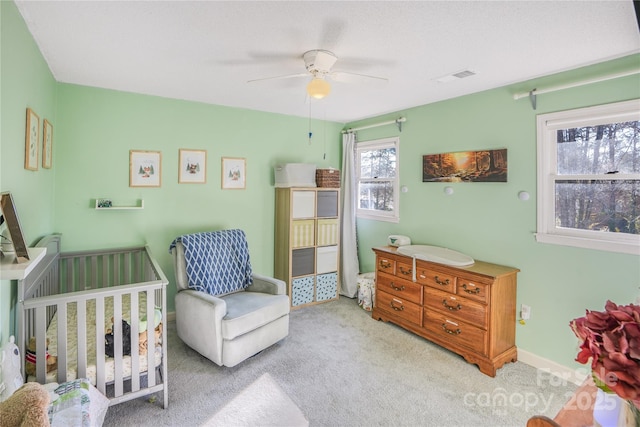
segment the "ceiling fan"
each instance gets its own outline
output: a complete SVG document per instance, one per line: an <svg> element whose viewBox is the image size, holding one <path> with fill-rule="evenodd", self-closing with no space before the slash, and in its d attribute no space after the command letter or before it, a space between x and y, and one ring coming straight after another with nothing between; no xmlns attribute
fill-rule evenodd
<svg viewBox="0 0 640 427"><path fill-rule="evenodd" d="M328 78L338 81L343 81L350 77L387 81L387 78L342 71L332 71L333 65L337 62L338 58L334 53L327 50L317 49L305 52L302 56L307 72L294 74L249 80L249 83L253 82L276 79L294 78L301 77L311 77L306 89L309 96L317 99L321 99L328 95L331 90L331 86L327 79Z"/></svg>

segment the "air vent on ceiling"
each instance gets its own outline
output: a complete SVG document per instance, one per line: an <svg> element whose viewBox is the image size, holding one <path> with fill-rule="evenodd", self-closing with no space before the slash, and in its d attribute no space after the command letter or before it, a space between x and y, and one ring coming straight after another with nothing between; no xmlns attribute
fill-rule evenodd
<svg viewBox="0 0 640 427"><path fill-rule="evenodd" d="M464 70L454 73L435 79L436 81L444 83L453 81L472 76L476 74L474 71L468 70Z"/></svg>

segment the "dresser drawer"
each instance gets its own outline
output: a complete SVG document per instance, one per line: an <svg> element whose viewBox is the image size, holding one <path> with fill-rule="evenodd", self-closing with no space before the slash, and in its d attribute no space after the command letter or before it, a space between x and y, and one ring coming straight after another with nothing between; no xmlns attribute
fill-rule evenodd
<svg viewBox="0 0 640 427"><path fill-rule="evenodd" d="M416 283L383 273L379 273L377 279L376 286L377 290L381 290L399 298L413 302L418 304L422 304L422 290L423 286Z"/></svg>
<svg viewBox="0 0 640 427"><path fill-rule="evenodd" d="M428 287L424 287L424 303L425 307L429 307L447 314L447 316L458 319L482 328L487 330L487 306L460 296L444 292Z"/></svg>
<svg viewBox="0 0 640 427"><path fill-rule="evenodd" d="M400 262L396 262L396 276L408 280L413 280L413 268L412 264L409 264Z"/></svg>
<svg viewBox="0 0 640 427"><path fill-rule="evenodd" d="M394 259L381 256L377 256L377 270L383 272L393 275L395 274L396 266L396 262Z"/></svg>
<svg viewBox="0 0 640 427"><path fill-rule="evenodd" d="M418 325L422 325L422 307L419 305L404 299L398 298L386 292L376 290L376 308L398 316L407 321Z"/></svg>
<svg viewBox="0 0 640 427"><path fill-rule="evenodd" d="M463 346L481 354L486 354L486 350L485 346L486 340L486 332L482 329L472 326L451 317L443 315L436 311L424 308L424 328L442 340L453 345Z"/></svg>
<svg viewBox="0 0 640 427"><path fill-rule="evenodd" d="M455 293L456 281L456 277L453 275L425 268L417 267L416 276L416 282L441 290L451 293Z"/></svg>
<svg viewBox="0 0 640 427"><path fill-rule="evenodd" d="M458 277L457 288L457 294L480 302L487 303L489 300L490 285L469 278L463 277Z"/></svg>

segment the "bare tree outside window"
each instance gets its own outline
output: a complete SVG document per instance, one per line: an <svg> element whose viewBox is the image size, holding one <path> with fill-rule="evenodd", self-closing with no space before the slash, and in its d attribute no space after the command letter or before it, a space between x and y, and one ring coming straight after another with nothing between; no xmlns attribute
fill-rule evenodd
<svg viewBox="0 0 640 427"><path fill-rule="evenodd" d="M538 135L538 223L536 239L540 242L635 254L640 255L640 99L540 115L537 119Z"/></svg>
<svg viewBox="0 0 640 427"><path fill-rule="evenodd" d="M386 220L397 220L397 198L398 156L397 137L389 139L363 142L359 142L357 148L358 194L358 216Z"/></svg>

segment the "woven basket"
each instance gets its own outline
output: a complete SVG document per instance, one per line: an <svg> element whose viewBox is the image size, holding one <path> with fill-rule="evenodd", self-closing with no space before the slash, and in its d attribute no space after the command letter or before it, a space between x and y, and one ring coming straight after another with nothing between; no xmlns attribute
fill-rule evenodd
<svg viewBox="0 0 640 427"><path fill-rule="evenodd" d="M316 169L316 183L317 187L326 188L340 188L340 171L336 169Z"/></svg>

